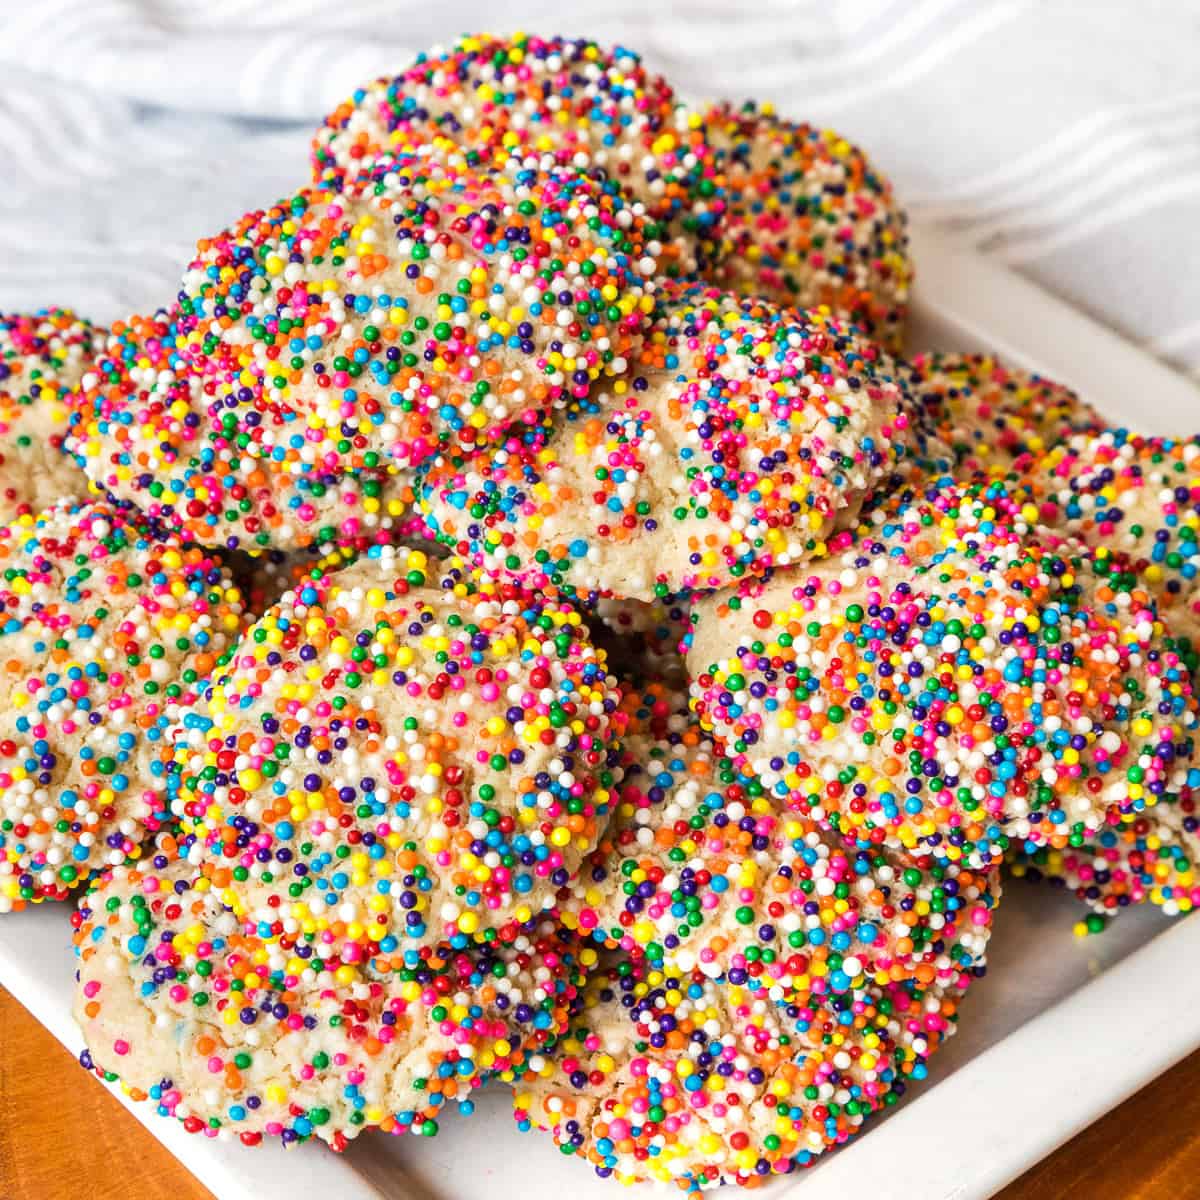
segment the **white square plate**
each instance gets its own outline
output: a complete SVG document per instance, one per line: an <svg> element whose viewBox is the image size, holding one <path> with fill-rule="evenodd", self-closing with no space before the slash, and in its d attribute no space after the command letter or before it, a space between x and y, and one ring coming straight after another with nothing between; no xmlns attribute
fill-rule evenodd
<svg viewBox="0 0 1200 1200"><path fill-rule="evenodd" d="M1170 922L1151 908L1126 913L1099 937L1077 940L1071 929L1084 910L1067 895L1017 881L1009 884L989 953L990 972L965 1001L959 1035L933 1061L929 1080L884 1121L810 1171L768 1184L768 1200L844 1200L867 1185L874 1200L982 1200L1200 1045L1200 918ZM603 1200L617 1194L614 1184L597 1179L585 1164L561 1156L544 1135L517 1133L507 1090L500 1086L486 1089L471 1120L449 1120L436 1140L365 1134L340 1157L313 1143L287 1152L275 1144L248 1151L235 1142L185 1134L180 1124L156 1117L148 1105L121 1101L220 1200L293 1200L302 1195L343 1200L494 1200L498 1196ZM1200 432L1200 391L1145 354L1004 268L918 228L912 240L919 269L912 342L916 348L985 349L1071 384L1114 421L1161 434ZM46 905L0 920L0 982L71 1051L83 1048L70 1013L73 969L67 906Z"/></svg>

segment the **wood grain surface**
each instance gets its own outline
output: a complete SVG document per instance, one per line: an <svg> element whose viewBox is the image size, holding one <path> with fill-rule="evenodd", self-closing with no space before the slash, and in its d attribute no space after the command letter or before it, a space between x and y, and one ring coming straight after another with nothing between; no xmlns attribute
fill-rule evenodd
<svg viewBox="0 0 1200 1200"><path fill-rule="evenodd" d="M69 1054L16 1002L0 989L0 1200L213 1200L209 1192L168 1154L97 1082L90 1082ZM1200 1195L1200 1051L1074 1139L999 1194L997 1200L1182 1200ZM635 1192L619 1192L633 1200Z"/></svg>

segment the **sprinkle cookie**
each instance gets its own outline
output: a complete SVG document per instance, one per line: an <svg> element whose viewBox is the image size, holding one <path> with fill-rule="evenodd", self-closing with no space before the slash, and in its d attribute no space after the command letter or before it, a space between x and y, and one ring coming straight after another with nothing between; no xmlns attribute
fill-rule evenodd
<svg viewBox="0 0 1200 1200"><path fill-rule="evenodd" d="M556 423L545 444L478 458L447 455L420 480L421 507L440 538L491 574L515 576L534 588L558 586L580 595L608 595L646 601L676 593L727 586L741 578L826 553L836 532L852 524L865 498L893 476L916 443L899 377L885 356L849 327L820 312L794 313L701 286L679 291L647 345L631 387L622 381Z"/></svg>
<svg viewBox="0 0 1200 1200"><path fill-rule="evenodd" d="M138 509L160 525L200 544L261 555L311 550L316 556L390 540L411 505L412 493L399 476L383 467L347 473L325 471L303 454L302 420L276 410L267 423L279 439L266 451L254 438L260 415L245 416L247 432L238 432L238 417L215 398L216 388L189 364L181 351L196 323L174 308L118 321L82 382L67 446L97 490L113 502Z"/></svg>
<svg viewBox="0 0 1200 1200"><path fill-rule="evenodd" d="M108 1081L119 1079L126 1092L205 1137L236 1136L249 1147L269 1138L291 1144L317 1138L340 1150L363 1129L432 1136L447 1112L471 1113L476 1089L490 1077L514 1081L563 1028L593 951L575 955L549 920L536 921L502 943L378 954L353 964L328 952L324 939L271 908L259 883L225 885L231 872L218 859L195 868L161 852L141 865L117 869L84 898L78 914L76 944L80 962L74 1012L89 1046L80 1060Z"/></svg>
<svg viewBox="0 0 1200 1200"><path fill-rule="evenodd" d="M714 105L703 114L704 127L724 189L726 203L719 260L707 275L716 285L803 309L825 305L872 335L893 354L901 351L912 269L907 246L906 215L894 197L890 181L876 170L862 151L832 131L781 119L771 107L748 103L738 108L728 104Z"/></svg>
<svg viewBox="0 0 1200 1200"><path fill-rule="evenodd" d="M911 387L928 420L952 450L961 471L1004 472L1025 456L1040 457L1057 444L1078 434L1090 439L1102 434L1107 424L1100 415L1069 388L1031 372L1008 368L988 355L920 354L911 361Z"/></svg>
<svg viewBox="0 0 1200 1200"><path fill-rule="evenodd" d="M8 523L22 514L35 513L63 499L77 500L86 495L87 482L62 449L74 393L104 333L69 310L55 308L33 315L0 315L0 523Z"/></svg>
<svg viewBox="0 0 1200 1200"><path fill-rule="evenodd" d="M415 467L444 447L472 450L499 438L515 421L539 421L552 406L585 397L596 379L621 376L639 347L651 307L656 244L618 195L567 169L548 174L460 171L408 157L352 195L308 188L264 211L250 213L226 233L199 242L198 255L185 276L182 311L196 322L183 350L226 420L267 460L278 460L294 445L300 460L326 472Z"/></svg>
<svg viewBox="0 0 1200 1200"><path fill-rule="evenodd" d="M1123 429L1109 429L1095 438L1078 435L1031 462L1024 472L1035 492L1040 520L1088 543L1098 554L1124 555L1145 587L1152 593L1169 631L1200 646L1200 439L1175 439L1138 435Z"/></svg>
<svg viewBox="0 0 1200 1200"><path fill-rule="evenodd" d="M540 38L518 34L508 39L485 35L465 37L448 50L435 49L395 77L382 78L356 92L326 119L313 141L314 177L344 184L377 166L381 158L408 151L488 166L568 166L613 180L682 243L676 268L690 268L695 250L705 247L722 209L702 120L678 103L667 81L645 70L639 56L621 47L609 51L586 39Z"/></svg>
<svg viewBox="0 0 1200 1200"><path fill-rule="evenodd" d="M880 513L845 555L696 602L694 639L687 656L696 708L727 754L761 781L769 796L847 835L902 855L987 867L1014 844L1062 846L1112 824L1127 823L1152 806L1188 797L1200 779L1195 760L1196 707L1185 666L1164 636L1148 595L1071 543L1039 542L998 484L947 487Z"/></svg>
<svg viewBox="0 0 1200 1200"><path fill-rule="evenodd" d="M162 760L168 730L230 648L243 627L241 596L227 570L204 551L140 533L121 513L105 505L59 506L0 528L3 688L0 692L0 913L22 908L32 901L63 898L94 870L135 856L144 837L167 819Z"/></svg>
<svg viewBox="0 0 1200 1200"><path fill-rule="evenodd" d="M1014 875L1034 879L1045 878L1069 889L1093 911L1076 926L1077 934L1100 932L1111 918L1130 906L1151 902L1169 916L1185 914L1200 905L1200 881L1195 868L1200 854L1199 826L1193 801L1186 800L1177 805L1162 805L1138 816L1131 824L1105 829L1084 845L1059 849L1043 848L1017 858L1011 864Z"/></svg>
<svg viewBox="0 0 1200 1200"><path fill-rule="evenodd" d="M780 1003L760 981L712 980L696 969L690 973L621 962L589 980L584 1007L556 1052L536 1074L531 1071L513 1093L518 1127L548 1130L561 1151L591 1163L599 1176L623 1182L662 1181L692 1191L729 1183L753 1187L771 1175L788 1174L857 1134L869 1117L894 1105L911 1084L926 1078L928 1060L954 1031L966 978L952 989L913 983L859 986L840 996L818 994L806 1003Z"/></svg>
<svg viewBox="0 0 1200 1200"><path fill-rule="evenodd" d="M515 1101L518 1123L550 1130L563 1152L579 1155L620 1180L668 1179L698 1187L785 1172L853 1133L869 1113L894 1101L908 1076L920 1078L964 987L982 972L996 894L993 883L966 870L894 866L879 850L853 849L798 814L782 813L756 780L719 756L695 720L653 684L640 697L626 696L631 718L626 771L608 834L561 905L564 923L597 944L620 951L590 988L584 1009L560 1049L519 1085ZM821 1099L837 1103L842 1119L828 1123ZM916 1018L889 1028L888 1015Z"/></svg>
<svg viewBox="0 0 1200 1200"><path fill-rule="evenodd" d="M570 878L606 826L619 755L620 696L577 613L564 604L507 589L476 589L456 567L440 568L420 552L387 548L288 592L246 635L225 671L185 717L175 746L179 773L170 777L187 857L228 862L235 882L257 881L302 924L317 923L325 947L351 963L446 942L456 946L496 937L534 918Z"/></svg>

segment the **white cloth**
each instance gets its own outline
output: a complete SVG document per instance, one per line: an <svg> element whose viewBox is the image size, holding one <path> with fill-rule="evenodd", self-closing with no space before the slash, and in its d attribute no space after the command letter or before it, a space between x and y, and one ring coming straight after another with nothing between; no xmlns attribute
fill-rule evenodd
<svg viewBox="0 0 1200 1200"><path fill-rule="evenodd" d="M1186 0L759 0L614 0L586 5L575 0L180 0L6 0L0 8L0 311L69 303L99 321L168 301L194 240L307 181L310 130L356 85L408 63L417 51L478 28L583 34L638 49L688 97L770 98L783 114L832 126L862 145L890 176L914 215L942 223L1186 371L1200 375L1200 6Z"/></svg>

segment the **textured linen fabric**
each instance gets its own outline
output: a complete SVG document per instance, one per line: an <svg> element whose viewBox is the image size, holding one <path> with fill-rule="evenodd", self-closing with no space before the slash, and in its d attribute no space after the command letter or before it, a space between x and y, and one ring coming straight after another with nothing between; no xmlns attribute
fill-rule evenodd
<svg viewBox="0 0 1200 1200"><path fill-rule="evenodd" d="M914 217L946 228L1200 379L1200 7L1187 0L863 0L696 0L686 4L628 0L586 5L575 0L438 0L8 0L0 18L0 311L67 303L100 321L169 301L195 239L307 181L311 129L356 85L405 65L418 52L464 31L516 29L587 36L636 48L688 98L770 99L784 115L831 126L862 145L891 177Z"/></svg>

